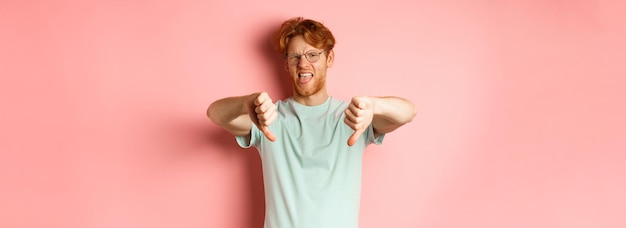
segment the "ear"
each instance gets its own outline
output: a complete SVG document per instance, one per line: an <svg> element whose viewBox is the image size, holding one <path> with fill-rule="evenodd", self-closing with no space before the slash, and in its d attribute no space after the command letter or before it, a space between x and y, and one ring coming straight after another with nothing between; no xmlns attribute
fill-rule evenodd
<svg viewBox="0 0 626 228"><path fill-rule="evenodd" d="M332 50L331 49L328 53L326 60L327 62L327 67L329 68L333 66L334 60L334 51Z"/></svg>

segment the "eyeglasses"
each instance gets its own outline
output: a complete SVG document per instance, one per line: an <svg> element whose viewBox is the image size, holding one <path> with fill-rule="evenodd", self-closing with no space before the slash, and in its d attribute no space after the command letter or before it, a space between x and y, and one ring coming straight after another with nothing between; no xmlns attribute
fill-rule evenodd
<svg viewBox="0 0 626 228"><path fill-rule="evenodd" d="M287 54L286 56L287 62L288 64L293 66L298 64L302 56L305 56L306 60L310 63L314 63L318 61L319 60L321 55L324 51L310 51L303 54Z"/></svg>

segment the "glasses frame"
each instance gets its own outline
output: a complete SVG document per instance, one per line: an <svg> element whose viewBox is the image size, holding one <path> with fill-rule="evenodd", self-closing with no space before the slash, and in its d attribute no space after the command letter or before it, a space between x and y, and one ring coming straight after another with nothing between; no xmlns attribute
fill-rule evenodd
<svg viewBox="0 0 626 228"><path fill-rule="evenodd" d="M309 63L314 63L318 62L322 54L326 53L325 49L321 51L317 50L310 50L312 51L308 51L302 54L297 54L293 53L289 54L290 53L285 54L285 59L288 65L293 66L298 65L299 62L303 55L305 58ZM310 58L314 58L309 55L311 54L317 54L319 58L314 61L311 61ZM295 62L291 63L290 61L291 59L295 59L293 61Z"/></svg>

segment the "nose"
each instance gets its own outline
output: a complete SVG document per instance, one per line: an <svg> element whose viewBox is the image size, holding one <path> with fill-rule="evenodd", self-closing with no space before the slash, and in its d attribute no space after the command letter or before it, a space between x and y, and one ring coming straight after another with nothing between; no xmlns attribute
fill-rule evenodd
<svg viewBox="0 0 626 228"><path fill-rule="evenodd" d="M298 66L305 66L309 63L308 60L307 60L305 55L301 55L298 60Z"/></svg>

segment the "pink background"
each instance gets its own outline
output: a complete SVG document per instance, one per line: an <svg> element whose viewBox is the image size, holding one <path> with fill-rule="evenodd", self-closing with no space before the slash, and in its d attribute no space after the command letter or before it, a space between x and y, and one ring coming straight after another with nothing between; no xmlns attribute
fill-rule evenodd
<svg viewBox="0 0 626 228"><path fill-rule="evenodd" d="M264 207L260 162L255 150L238 149L233 138L205 118L205 107L218 98L266 90L276 99L288 96L281 67L265 41L282 20L299 15L323 21L337 37L335 66L329 70L329 92L344 101L355 95L395 95L409 98L420 108L415 121L389 135L383 145L369 147L365 155L360 227L626 227L626 18L624 1L428 1L231 1L2 1L0 7L0 227L222 227L249 228L262 226Z"/></svg>

